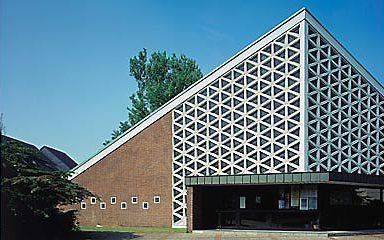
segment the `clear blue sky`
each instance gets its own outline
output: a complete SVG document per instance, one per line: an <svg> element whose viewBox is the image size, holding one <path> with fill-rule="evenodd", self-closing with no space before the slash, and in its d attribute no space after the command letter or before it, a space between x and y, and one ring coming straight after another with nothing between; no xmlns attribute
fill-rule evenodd
<svg viewBox="0 0 384 240"><path fill-rule="evenodd" d="M221 64L233 55L302 7L307 7L339 41L380 81L384 81L384 0L368 1L260 1L211 1L207 0L173 1L100 1L92 0L40 1L0 0L0 112L4 113L4 122L7 134L34 144L38 146L49 145L65 151L77 161L82 162L102 147L102 143L127 115L126 108L129 104L129 97L135 90L136 86L128 71L128 59L145 47L150 51L161 50L178 54L183 53L196 60L205 74Z"/></svg>

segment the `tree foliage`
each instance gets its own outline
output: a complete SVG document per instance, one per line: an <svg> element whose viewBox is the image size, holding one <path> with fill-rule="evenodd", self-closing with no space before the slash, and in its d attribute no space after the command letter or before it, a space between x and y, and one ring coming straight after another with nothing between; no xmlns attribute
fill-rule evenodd
<svg viewBox="0 0 384 240"><path fill-rule="evenodd" d="M2 213L5 217L5 223L4 230L8 238L19 239L29 235L39 234L40 238L44 233L51 234L59 234L71 230L74 226L74 213L63 211L63 206L78 203L87 197L93 195L88 190L68 180L68 173L62 172L54 172L41 170L36 167L36 162L40 161L44 161L40 156L37 150L17 141L2 140L1 143L1 164L2 172L1 183L2 205Z"/></svg>
<svg viewBox="0 0 384 240"><path fill-rule="evenodd" d="M138 88L135 94L130 96L131 103L131 107L128 107L128 120L120 123L119 128L112 133L112 140L116 138L131 127L139 122L151 113L163 105L202 77L202 73L194 60L183 55L179 56L175 54L168 56L166 52L155 52L148 56L147 50L143 49L138 55L130 59L129 65L130 69L130 75L134 78L137 83ZM111 140L107 140L104 145L108 144Z"/></svg>

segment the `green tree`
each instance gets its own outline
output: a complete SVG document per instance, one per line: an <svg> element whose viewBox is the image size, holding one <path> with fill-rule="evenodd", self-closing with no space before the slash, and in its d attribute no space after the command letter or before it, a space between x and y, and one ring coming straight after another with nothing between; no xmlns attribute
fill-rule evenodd
<svg viewBox="0 0 384 240"><path fill-rule="evenodd" d="M111 140L115 139L121 134L137 123L180 93L202 77L202 73L194 60L183 55L179 56L175 54L168 56L166 52L154 52L148 57L147 49L143 49L138 55L130 59L129 65L130 67L130 75L134 78L137 83L138 88L135 94L129 96L133 106L128 107L128 120L120 123L119 129L113 131ZM103 145L109 144L110 140L106 140Z"/></svg>
<svg viewBox="0 0 384 240"><path fill-rule="evenodd" d="M88 196L94 196L91 192L75 183L68 180L68 173L58 171L58 172L45 171L38 168L36 163L43 160L38 152L35 148L28 146L21 142L2 138L0 134L1 144L1 168L2 172L1 181L2 209L4 233L2 232L3 239L22 239L38 237L40 239L51 238L55 235L67 233L75 226L75 216L74 211L64 211L63 206L70 205L80 202Z"/></svg>

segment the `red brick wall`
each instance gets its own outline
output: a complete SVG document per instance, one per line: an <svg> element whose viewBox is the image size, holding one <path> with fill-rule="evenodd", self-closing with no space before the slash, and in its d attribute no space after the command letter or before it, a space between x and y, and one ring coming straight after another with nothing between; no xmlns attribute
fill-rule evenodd
<svg viewBox="0 0 384 240"><path fill-rule="evenodd" d="M87 209L83 210L79 210L79 221L81 225L94 225L99 224L103 226L142 226L165 227L172 227L172 121L171 112L163 117L141 132L97 163L75 178L73 181L79 183L98 195L106 204L106 210L100 210L100 201L97 201L96 205L91 205L89 199L86 201ZM117 196L117 202L114 206L110 204L110 196ZM131 196L138 196L138 204L131 204ZM155 204L153 200L154 196L161 196L161 203ZM123 201L127 202L127 210L120 209L120 203ZM144 201L149 203L149 209L145 210L141 207ZM75 207L79 209L80 205Z"/></svg>
<svg viewBox="0 0 384 240"><path fill-rule="evenodd" d="M195 187L190 186L188 187L187 188L187 230L188 232L192 232L193 230L197 230L202 229L202 208L203 200L202 195L203 193L201 188L194 186Z"/></svg>
<svg viewBox="0 0 384 240"><path fill-rule="evenodd" d="M188 232L192 232L194 230L193 221L193 206L194 202L193 200L194 192L194 188L190 186L188 186L187 189L187 210L186 214L187 220L187 230Z"/></svg>

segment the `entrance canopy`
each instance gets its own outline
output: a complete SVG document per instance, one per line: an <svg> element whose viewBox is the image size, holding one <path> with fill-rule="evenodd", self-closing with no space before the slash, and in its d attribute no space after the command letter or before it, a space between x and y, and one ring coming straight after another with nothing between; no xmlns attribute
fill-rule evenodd
<svg viewBox="0 0 384 240"><path fill-rule="evenodd" d="M186 186L211 185L248 185L246 184L259 185L284 184L331 184L356 185L370 187L384 187L384 176L356 174L333 172L323 172L321 173L299 173L259 174L237 175L209 176L189 176L185 177L185 182Z"/></svg>

